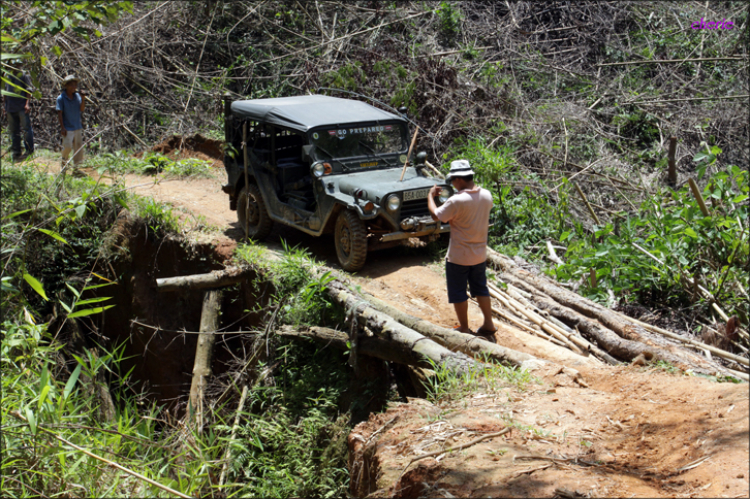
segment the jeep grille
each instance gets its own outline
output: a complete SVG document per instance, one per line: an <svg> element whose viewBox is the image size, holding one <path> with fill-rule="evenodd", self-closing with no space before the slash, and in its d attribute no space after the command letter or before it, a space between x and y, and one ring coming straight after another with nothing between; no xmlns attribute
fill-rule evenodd
<svg viewBox="0 0 750 499"><path fill-rule="evenodd" d="M402 220L406 218L415 216L419 217L424 216L428 216L430 215L426 199L419 199L415 200L404 201L402 204L400 214L400 219Z"/></svg>

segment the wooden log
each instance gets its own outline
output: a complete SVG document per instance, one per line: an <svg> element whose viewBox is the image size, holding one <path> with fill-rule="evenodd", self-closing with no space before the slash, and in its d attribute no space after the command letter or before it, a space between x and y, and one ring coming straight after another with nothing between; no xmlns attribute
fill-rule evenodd
<svg viewBox="0 0 750 499"><path fill-rule="evenodd" d="M365 295L366 299L371 303L373 307L390 316L400 323L420 333L451 350L463 353L476 358L487 358L497 362L504 363L520 367L532 365L536 362L544 362L531 355L506 348L473 335L438 326L429 322L407 314L388 304L370 295Z"/></svg>
<svg viewBox="0 0 750 499"><path fill-rule="evenodd" d="M367 301L355 296L335 285L333 280L326 288L329 295L337 304L347 310L353 310L360 320L360 324L366 325L369 329L382 338L399 344L434 363L455 372L463 373L480 368L480 364L473 359L462 353L452 351L397 321L388 315L375 309Z"/></svg>
<svg viewBox="0 0 750 499"><path fill-rule="evenodd" d="M369 337L360 334L358 340L359 347L358 354L380 359L385 361L428 369L431 365L425 359L403 345L385 340L375 336ZM291 326L283 326L275 332L281 337L294 338L307 338L326 346L332 347L345 352L349 347L347 343L349 337L346 333L325 327L311 327L295 328Z"/></svg>
<svg viewBox="0 0 750 499"><path fill-rule="evenodd" d="M598 226L601 226L601 223L597 215L593 209L587 198L583 192L580 188L577 182L572 182L577 191L584 202L589 212L592 216Z"/></svg>
<svg viewBox="0 0 750 499"><path fill-rule="evenodd" d="M676 150L677 138L673 136L670 139L668 154L668 182L671 186L675 185L677 181L676 164L676 160L675 156Z"/></svg>
<svg viewBox="0 0 750 499"><path fill-rule="evenodd" d="M219 328L219 319L221 304L222 292L218 290L209 290L204 295L200 326L200 334L197 342L190 393L190 405L193 411L194 421L199 433L202 432L203 422L203 402L208 379L212 374L211 364L213 359L213 349L216 337L215 333Z"/></svg>
<svg viewBox="0 0 750 499"><path fill-rule="evenodd" d="M216 288L233 285L243 281L255 273L250 269L231 267L221 270L215 271L205 274L194 274L194 275L160 278L156 280L157 290L161 292Z"/></svg>
<svg viewBox="0 0 750 499"><path fill-rule="evenodd" d="M696 183L693 178L689 178L688 181L692 193L696 200L703 215L707 217L711 215L708 209L705 204L705 202Z"/></svg>

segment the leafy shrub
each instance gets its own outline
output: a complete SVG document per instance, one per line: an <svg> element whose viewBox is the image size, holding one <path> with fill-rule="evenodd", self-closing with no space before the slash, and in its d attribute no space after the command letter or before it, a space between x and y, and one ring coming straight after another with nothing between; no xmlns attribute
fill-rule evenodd
<svg viewBox="0 0 750 499"><path fill-rule="evenodd" d="M602 240L594 244L579 224L575 231L564 231L559 240L568 243L565 265L556 268L553 272L560 280L576 280L588 275L589 269L595 269L598 284L594 289L586 279L579 292L599 301L605 300L606 289L610 289L623 300L689 306L700 298L689 281L696 278L727 308L726 313L747 317L747 305L739 293L730 291L728 284L734 282L747 289L750 268L747 221L748 215L748 173L735 165L710 177L702 195L712 201L710 216L704 216L687 185L676 191L660 190L641 204L639 213L627 217L619 225L618 235L612 223L595 227L595 238ZM647 251L663 263L658 263L642 250Z"/></svg>

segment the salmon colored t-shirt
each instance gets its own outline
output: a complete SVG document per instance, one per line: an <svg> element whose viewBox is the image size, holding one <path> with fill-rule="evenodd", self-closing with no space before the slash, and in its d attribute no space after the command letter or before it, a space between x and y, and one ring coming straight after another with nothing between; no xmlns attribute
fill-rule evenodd
<svg viewBox="0 0 750 499"><path fill-rule="evenodd" d="M458 265L469 266L480 264L486 260L486 251L490 211L493 205L492 194L487 190L475 185L474 188L460 191L450 198L441 206L437 208L435 214L441 222L450 224L451 229L449 246L447 254L447 261Z"/></svg>

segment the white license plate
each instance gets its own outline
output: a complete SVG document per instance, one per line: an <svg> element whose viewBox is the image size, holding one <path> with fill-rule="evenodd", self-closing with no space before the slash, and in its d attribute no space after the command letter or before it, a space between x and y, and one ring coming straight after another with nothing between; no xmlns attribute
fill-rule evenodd
<svg viewBox="0 0 750 499"><path fill-rule="evenodd" d="M423 189L404 192L403 197L403 201L407 201L419 199L427 199L430 190L428 187L427 189Z"/></svg>

